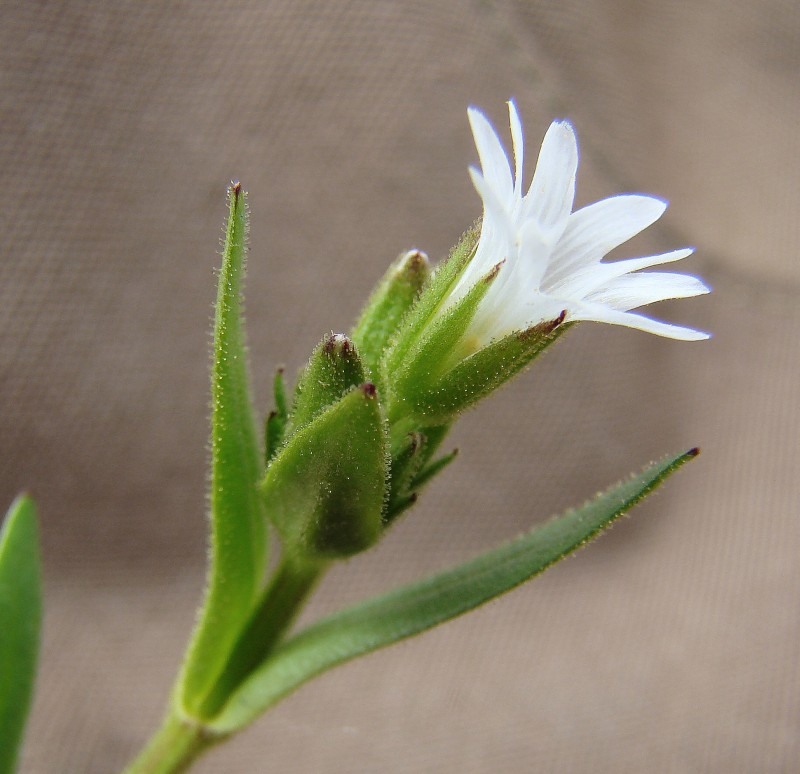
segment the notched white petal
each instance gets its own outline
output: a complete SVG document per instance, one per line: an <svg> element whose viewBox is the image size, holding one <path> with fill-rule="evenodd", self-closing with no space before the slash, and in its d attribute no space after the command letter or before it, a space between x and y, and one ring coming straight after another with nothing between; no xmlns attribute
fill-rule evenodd
<svg viewBox="0 0 800 774"><path fill-rule="evenodd" d="M508 101L510 127L512 138L512 143L515 161L515 172L514 189L517 194L521 195L523 180L524 146L523 133L520 117L514 99Z"/></svg>
<svg viewBox="0 0 800 774"><path fill-rule="evenodd" d="M481 164L483 177L503 195L512 191L513 187L509 162L501 141L486 117L481 112L474 108L469 108L468 113L470 124Z"/></svg>
<svg viewBox="0 0 800 774"><path fill-rule="evenodd" d="M704 340L710 338L710 334L697 330L660 321L631 312L615 310L602 304L582 302L569 312L568 319L601 322L619 325L636 329L664 337L688 341Z"/></svg>
<svg viewBox="0 0 800 774"><path fill-rule="evenodd" d="M585 300L605 304L619 310L626 311L645 305L665 300L692 297L708 293L709 290L704 283L694 276L676 273L651 272L642 274L624 275L613 280L600 289L588 295Z"/></svg>
<svg viewBox="0 0 800 774"><path fill-rule="evenodd" d="M525 199L523 211L525 217L535 218L545 225L551 225L569 217L574 202L575 182L578 160L577 142L571 123L564 121L556 121L551 124L546 134L540 151L534 176Z"/></svg>
<svg viewBox="0 0 800 774"><path fill-rule="evenodd" d="M550 265L551 269L544 281L555 283L568 274L584 266L598 262L610 251L626 242L659 219L666 209L666 202L655 197L632 194L606 198L570 214L562 239L554 252Z"/></svg>

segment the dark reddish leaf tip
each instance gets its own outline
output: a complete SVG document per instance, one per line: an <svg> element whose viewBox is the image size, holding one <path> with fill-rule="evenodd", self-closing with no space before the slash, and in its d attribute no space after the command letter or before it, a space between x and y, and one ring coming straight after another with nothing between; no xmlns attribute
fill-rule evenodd
<svg viewBox="0 0 800 774"><path fill-rule="evenodd" d="M698 447L694 447L687 452L685 456L692 458L697 457L700 453L700 448Z"/></svg>
<svg viewBox="0 0 800 774"><path fill-rule="evenodd" d="M236 181L232 181L230 187L231 195L237 200L241 193L241 184L238 180Z"/></svg>
<svg viewBox="0 0 800 774"><path fill-rule="evenodd" d="M375 385L371 383L365 383L360 386L361 390L367 398L373 398L376 396L377 392Z"/></svg>

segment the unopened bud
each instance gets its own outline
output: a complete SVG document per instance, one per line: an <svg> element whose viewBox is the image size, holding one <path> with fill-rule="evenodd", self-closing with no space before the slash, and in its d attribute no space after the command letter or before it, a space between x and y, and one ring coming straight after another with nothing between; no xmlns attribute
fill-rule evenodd
<svg viewBox="0 0 800 774"><path fill-rule="evenodd" d="M275 457L267 472L262 489L266 506L287 551L309 558L341 558L360 552L374 543L382 532L388 480L387 432L374 384L364 383L354 388L310 422L298 428Z"/></svg>

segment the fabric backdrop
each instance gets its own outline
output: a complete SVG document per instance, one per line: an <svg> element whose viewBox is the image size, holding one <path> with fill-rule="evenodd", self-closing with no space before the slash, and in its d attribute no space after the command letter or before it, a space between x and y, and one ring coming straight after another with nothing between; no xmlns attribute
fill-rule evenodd
<svg viewBox="0 0 800 774"><path fill-rule="evenodd" d="M326 330L347 330L368 291L398 251L416 246L439 258L481 210L465 168L476 161L464 108L475 103L505 129L505 99L516 97L526 127L530 157L553 116L570 117L580 141L579 204L626 190L652 192L673 202L662 222L618 253L629 256L694 244L698 252L680 268L703 276L715 288L712 296L662 305L655 313L714 333L710 342L686 344L609 326L582 323L533 369L461 420L452 438L463 454L376 550L335 569L308 612L312 616L466 558L576 503L661 454L700 445L704 454L609 535L533 583L444 628L340 668L307 685L229 745L212 752L196 769L211 772L789 772L800 757L798 438L799 305L800 7L789 0L643 0L408 0L236 0L154 3L117 0L5 1L0 29L0 179L3 256L0 265L0 486L3 504L27 487L40 502L46 571L46 612L41 670L22 763L23 773L92 774L119 770L158 723L199 601L204 571L209 328L226 182L238 177L250 194L252 246L247 290L248 330L259 411L269 410L268 385L278 363L294 372Z"/></svg>

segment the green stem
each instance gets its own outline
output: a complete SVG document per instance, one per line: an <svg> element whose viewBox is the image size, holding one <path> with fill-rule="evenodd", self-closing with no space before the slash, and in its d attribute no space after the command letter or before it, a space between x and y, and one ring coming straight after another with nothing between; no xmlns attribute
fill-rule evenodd
<svg viewBox="0 0 800 774"><path fill-rule="evenodd" d="M170 714L142 751L123 772L123 774L176 774L187 771L192 762L211 746L225 738L209 734L202 726L191 724Z"/></svg>
<svg viewBox="0 0 800 774"><path fill-rule="evenodd" d="M259 603L233 649L225 668L203 703L202 710L204 716L211 718L220 710L232 693L250 673L264 661L292 623L329 562L308 562L284 557L264 591ZM141 752L122 774L176 774L187 771L190 765L210 747L228 737L212 732L199 721L183 720L171 713Z"/></svg>
<svg viewBox="0 0 800 774"><path fill-rule="evenodd" d="M284 556L266 588L249 622L238 639L223 671L203 703L201 710L203 717L212 718L220 710L235 689L264 661L295 619L328 564L327 562L297 560Z"/></svg>

